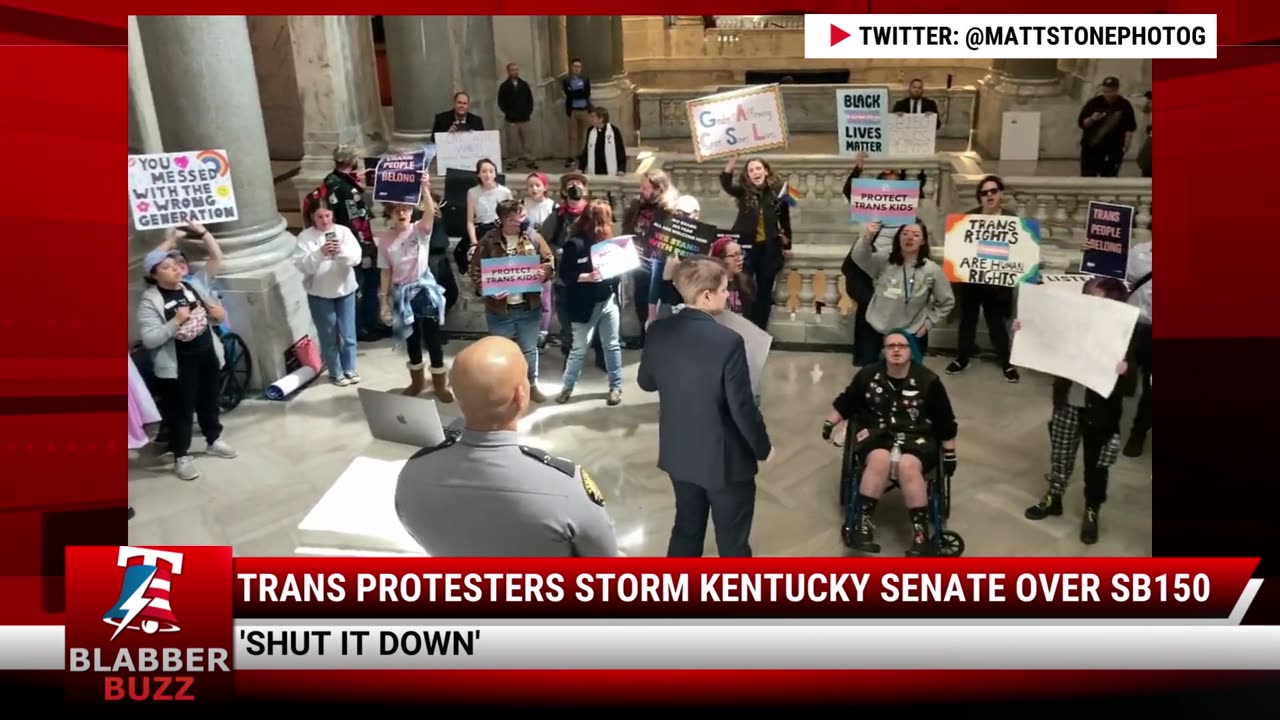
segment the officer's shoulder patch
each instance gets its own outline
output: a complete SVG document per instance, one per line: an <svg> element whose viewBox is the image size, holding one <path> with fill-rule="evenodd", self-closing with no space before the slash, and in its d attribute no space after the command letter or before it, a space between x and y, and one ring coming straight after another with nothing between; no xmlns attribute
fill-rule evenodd
<svg viewBox="0 0 1280 720"><path fill-rule="evenodd" d="M541 463L557 470L570 477L574 476L577 467L571 462L562 458L554 457L540 449L522 445L519 448L523 454Z"/></svg>
<svg viewBox="0 0 1280 720"><path fill-rule="evenodd" d="M410 460L419 458L449 447L456 443L458 439L457 437L450 437L443 442L436 446L423 448L411 456Z"/></svg>
<svg viewBox="0 0 1280 720"><path fill-rule="evenodd" d="M579 468L579 470L584 490L593 503L602 507L606 504L602 493L594 482L585 468Z"/></svg>

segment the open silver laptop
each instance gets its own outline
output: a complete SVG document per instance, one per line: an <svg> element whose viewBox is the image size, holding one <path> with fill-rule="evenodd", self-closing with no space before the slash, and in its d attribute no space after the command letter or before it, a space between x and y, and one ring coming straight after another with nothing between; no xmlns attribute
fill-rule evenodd
<svg viewBox="0 0 1280 720"><path fill-rule="evenodd" d="M359 388L358 393L367 423L374 438L420 448L437 446L459 431L455 427L445 428L433 400L364 388Z"/></svg>

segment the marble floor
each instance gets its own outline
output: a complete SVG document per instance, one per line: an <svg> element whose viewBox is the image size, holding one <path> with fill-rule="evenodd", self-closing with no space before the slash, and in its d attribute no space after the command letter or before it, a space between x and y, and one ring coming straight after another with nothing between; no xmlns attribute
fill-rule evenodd
<svg viewBox="0 0 1280 720"><path fill-rule="evenodd" d="M130 524L130 543L149 545L227 544L246 557L290 555L298 548L298 524L371 441L354 388L338 388L318 381L283 403L248 398L224 418L225 438L241 452L236 460L196 457L203 476L187 483L171 474L172 458L153 446L136 452L129 461L130 497L138 515ZM964 535L969 556L1065 555L1142 556L1151 554L1151 451L1138 460L1121 457L1111 474L1110 500L1103 510L1101 542L1089 548L1077 540L1082 501L1078 469L1064 516L1036 523L1023 519L1023 509L1044 491L1050 394L1048 378L1027 371L1017 386L1004 382L993 363L977 362L963 375L945 378L961 427L950 528ZM777 451L776 460L760 474L753 544L756 554L775 556L839 556L847 553L839 537L843 510L836 505L840 451L820 438L822 416L854 372L846 354L775 352L769 360L763 394L763 412ZM586 370L574 401L561 407L552 403L533 407L522 425L528 443L570 458L588 468L606 496L621 541L629 555L664 555L674 509L669 479L656 469L657 397L640 391L634 380L640 352L627 351L623 405L611 408L604 405L605 378L593 368ZM363 386L391 391L407 383L403 354L384 342L359 346ZM898 493L884 500L877 517L885 553L900 554L906 547L905 513ZM564 359L557 348L543 352L543 390L555 394ZM947 358L930 357L926 363L940 373ZM461 349L465 341L456 340L445 347L449 355ZM455 406L442 406L442 415L457 411ZM708 537L708 554L714 554L714 542Z"/></svg>

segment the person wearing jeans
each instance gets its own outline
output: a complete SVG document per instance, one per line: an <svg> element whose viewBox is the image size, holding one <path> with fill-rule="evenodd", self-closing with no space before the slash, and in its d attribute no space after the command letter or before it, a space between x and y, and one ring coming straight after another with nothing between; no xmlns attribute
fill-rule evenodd
<svg viewBox="0 0 1280 720"><path fill-rule="evenodd" d="M307 213L304 219L307 226L300 234L291 260L303 276L303 282L322 353L332 383L341 387L358 383L360 378L356 371L356 293L359 286L354 269L362 262L362 247L350 230L334 222L334 215L323 198L313 198L306 203Z"/></svg>
<svg viewBox="0 0 1280 720"><path fill-rule="evenodd" d="M334 223L348 229L358 242L362 254L354 271L360 293L357 313L359 342L374 342L390 335L389 328L380 325L378 299L380 274L376 266L376 251L367 199L373 191L361 184L362 152L356 146L340 145L333 151L334 169L304 205L302 214L309 216L311 199L322 200L333 214Z"/></svg>
<svg viewBox="0 0 1280 720"><path fill-rule="evenodd" d="M484 259L514 256L537 256L543 272L539 282L544 283L553 276L554 261L551 249L538 232L530 227L523 204L513 198L498 202L496 210L498 225L480 239L469 263L469 274L477 295L484 298L488 330L490 334L511 339L519 346L528 365L531 399L539 404L547 399L537 384L539 355L538 346L541 318L542 289L513 295L505 293L486 296L484 292L482 265Z"/></svg>
<svg viewBox="0 0 1280 720"><path fill-rule="evenodd" d="M591 261L591 246L612 236L613 215L610 204L602 199L590 203L575 225L570 240L564 245L559 274L565 286L569 315L572 321L573 345L567 360L560 393L556 402L563 404L570 400L579 377L593 334L599 331L603 348L609 385L607 404L614 407L621 402L622 372L621 368L620 311L617 296L619 279L604 279Z"/></svg>

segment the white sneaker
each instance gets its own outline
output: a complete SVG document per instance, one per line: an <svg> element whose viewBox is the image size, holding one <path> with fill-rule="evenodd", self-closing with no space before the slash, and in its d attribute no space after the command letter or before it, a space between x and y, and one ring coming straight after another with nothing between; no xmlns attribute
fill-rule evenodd
<svg viewBox="0 0 1280 720"><path fill-rule="evenodd" d="M206 454L225 459L232 459L238 456L237 451L220 438L206 448Z"/></svg>
<svg viewBox="0 0 1280 720"><path fill-rule="evenodd" d="M339 376L337 377L331 377L330 382L334 385L340 387L346 387L350 385L350 381L344 376Z"/></svg>
<svg viewBox="0 0 1280 720"><path fill-rule="evenodd" d="M191 481L196 479L201 475L195 463L193 457L189 455L185 455L176 459L174 465L174 471L178 478L185 481Z"/></svg>
<svg viewBox="0 0 1280 720"><path fill-rule="evenodd" d="M361 377L357 373L353 372L347 372L344 376L350 384L357 384L361 381Z"/></svg>

